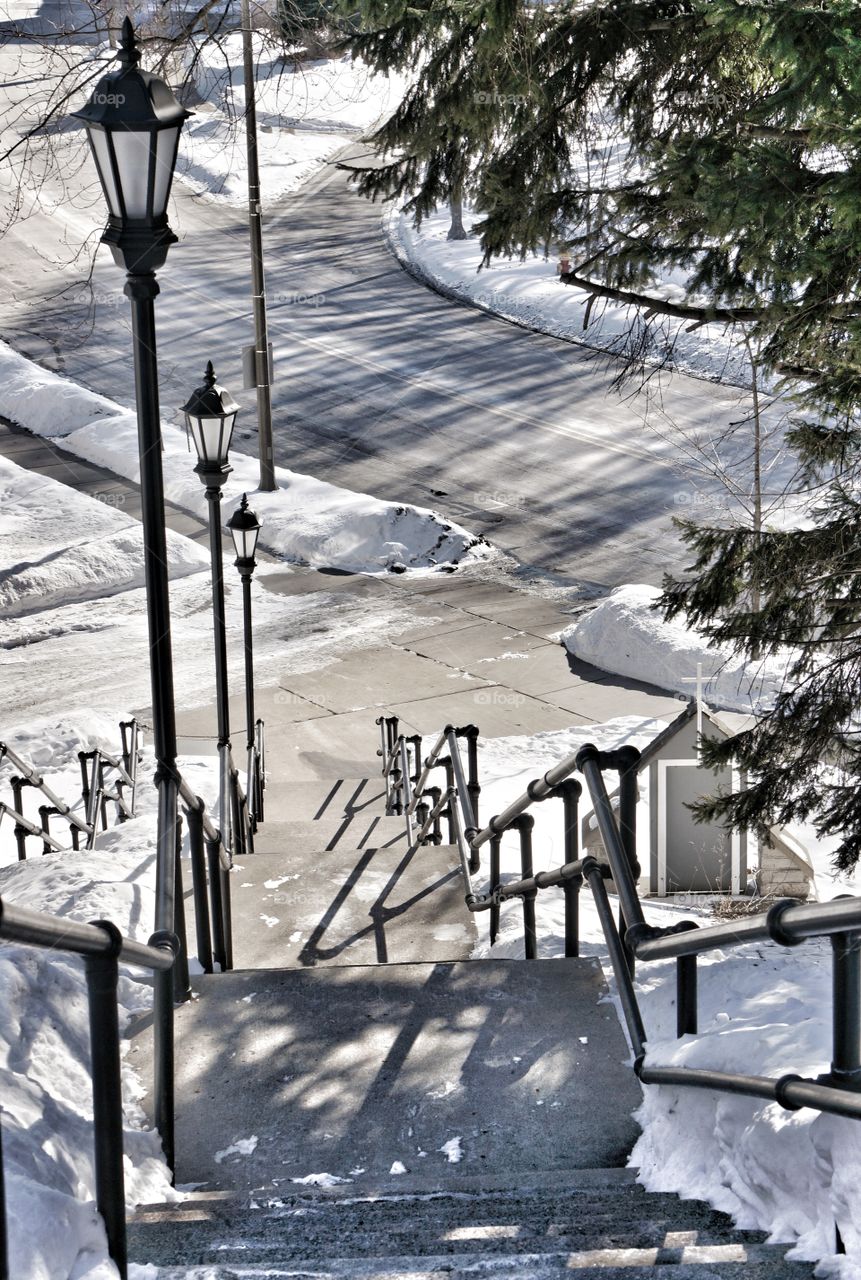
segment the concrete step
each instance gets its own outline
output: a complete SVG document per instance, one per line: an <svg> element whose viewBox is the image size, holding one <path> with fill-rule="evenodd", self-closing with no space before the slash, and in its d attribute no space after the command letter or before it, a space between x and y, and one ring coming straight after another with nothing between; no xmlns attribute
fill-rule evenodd
<svg viewBox="0 0 861 1280"><path fill-rule="evenodd" d="M475 918L465 907L464 886L457 850L450 846L424 846L409 851L404 841L349 850L341 844L329 850L319 844L309 849L303 841L287 838L279 853L256 853L236 862L231 880L235 969L247 969L468 959L477 941Z"/></svg>
<svg viewBox="0 0 861 1280"><path fill-rule="evenodd" d="M495 961L334 967L299 970L234 972L197 979L200 998L176 1010L177 1182L196 1182L206 1189L245 1190L276 1187L321 1172L353 1180L358 1193L366 1182L397 1192L403 1185L396 1161L440 1190L455 1191L462 1180L491 1171L517 1179L540 1174L623 1164L638 1132L631 1116L642 1095L628 1064L629 1052L597 961L555 959L526 962ZM130 1048L131 1059L146 1080L150 1068L149 1028L143 1023Z"/></svg>
<svg viewBox="0 0 861 1280"><path fill-rule="evenodd" d="M382 847L400 843L405 850L407 843L405 818L368 813L361 811L329 818L266 822L260 824L254 839L255 853L273 853L285 850L307 854L326 851L342 847L352 850L368 847Z"/></svg>
<svg viewBox="0 0 861 1280"><path fill-rule="evenodd" d="M748 1280L810 1280L813 1267L785 1261L783 1248L764 1245L764 1233L735 1231L729 1218L698 1202L683 1202L672 1196L652 1196L634 1184L572 1183L564 1174L557 1185L438 1194L360 1195L344 1186L316 1195L313 1188L296 1188L276 1197L198 1196L179 1206L155 1206L137 1211L130 1225L130 1249L133 1260L158 1266L224 1267L206 1276L357 1276L492 1275L554 1275L573 1270L585 1276L654 1276L653 1267L660 1267L660 1276L686 1280L707 1280L742 1275ZM654 1199L669 1210L664 1218L647 1217ZM160 1278L187 1271L159 1271Z"/></svg>
<svg viewBox="0 0 861 1280"><path fill-rule="evenodd" d="M330 780L298 781L283 780L279 776L270 783L270 792L273 799L277 790L278 811L294 820L332 818L338 818L349 813L369 812L383 814L385 809L385 789L382 777L347 778L337 777Z"/></svg>

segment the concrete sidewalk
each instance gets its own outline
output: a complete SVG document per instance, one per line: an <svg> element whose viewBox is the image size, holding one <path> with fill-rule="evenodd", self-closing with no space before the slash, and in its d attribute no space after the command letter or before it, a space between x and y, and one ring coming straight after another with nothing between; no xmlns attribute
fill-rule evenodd
<svg viewBox="0 0 861 1280"><path fill-rule="evenodd" d="M377 577L334 574L296 567L260 580L254 589L306 596L309 610L318 607L314 593L347 593L366 603L375 597L390 604L394 592L413 617L398 634L381 635L377 646L351 651L348 636L341 659L298 675L288 668L258 673L257 714L265 720L268 761L282 779L325 778L336 768L345 777L365 777L377 743L374 719L384 712L397 714L404 732L435 736L446 723L478 724L484 737L523 735L606 721L619 716L672 717L679 711L679 698L657 688L611 675L570 657L557 636L587 605L572 591L569 598L552 599L492 577L481 563L451 574ZM200 754L215 737L214 708L209 705L177 714L182 749ZM239 688L231 701L235 724L244 723L243 691ZM277 785L268 794L267 815L279 819Z"/></svg>

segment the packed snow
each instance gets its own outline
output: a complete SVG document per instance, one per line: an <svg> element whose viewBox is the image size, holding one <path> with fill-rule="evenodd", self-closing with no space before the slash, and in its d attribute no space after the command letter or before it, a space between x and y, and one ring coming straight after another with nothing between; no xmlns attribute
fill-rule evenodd
<svg viewBox="0 0 861 1280"><path fill-rule="evenodd" d="M234 452L231 459L232 473L222 492L226 518L243 492L253 494L253 506L262 523L261 545L291 561L353 572L383 573L389 570L450 568L488 552L485 542L430 509L376 499L282 468L276 468L277 492L257 494L258 466L254 458ZM63 448L134 482L139 480L137 417L117 404L31 362L0 341L0 414L37 434L62 443ZM206 512L202 488L189 454L191 447L182 429L162 424L165 499L199 516Z"/></svg>
<svg viewBox="0 0 861 1280"><path fill-rule="evenodd" d="M752 664L725 648L718 647L679 618L667 622L654 606L661 593L657 588L641 584L625 584L615 589L592 610L563 632L563 641L568 651L578 658L607 671L693 697L697 691L698 666L702 675L702 693L705 701L714 708L746 713L769 706L784 686L787 662L770 656Z"/></svg>

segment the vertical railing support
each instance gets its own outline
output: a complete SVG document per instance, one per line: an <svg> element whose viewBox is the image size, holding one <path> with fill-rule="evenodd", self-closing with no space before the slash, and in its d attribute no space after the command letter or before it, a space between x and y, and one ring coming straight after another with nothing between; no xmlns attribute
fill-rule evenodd
<svg viewBox="0 0 861 1280"><path fill-rule="evenodd" d="M222 971L228 970L227 949L225 935L225 919L222 895L222 883L219 841L206 839L206 847L209 875L209 882L214 960L218 963Z"/></svg>
<svg viewBox="0 0 861 1280"><path fill-rule="evenodd" d="M174 862L174 933L178 942L178 949L172 969L174 984L174 999L177 1004L186 1002L191 996L189 973L184 894L181 863L181 847L182 841L181 830L182 820L178 817L176 827L176 854Z"/></svg>
<svg viewBox="0 0 861 1280"><path fill-rule="evenodd" d="M693 955L676 957L677 1009L677 1037L697 1033L697 955Z"/></svg>
<svg viewBox="0 0 861 1280"><path fill-rule="evenodd" d="M431 836L432 842L435 846L439 846L442 842L441 818L440 813L437 808L442 795L442 790L438 787L431 787L427 789L431 804L431 809L435 814Z"/></svg>
<svg viewBox="0 0 861 1280"><path fill-rule="evenodd" d="M442 757L439 762L444 768L446 776L446 789L449 793L454 787L454 767L450 757ZM453 810L453 804L450 802L447 808L446 813L448 824L448 842L450 845L455 843L456 839L456 822Z"/></svg>
<svg viewBox="0 0 861 1280"><path fill-rule="evenodd" d="M480 829L479 806L481 787L479 782L478 761L478 754L479 728L475 725L467 725L462 732L467 741L468 761L468 779L467 790L471 804L475 828ZM470 870L478 871L478 865L471 865Z"/></svg>
<svg viewBox="0 0 861 1280"><path fill-rule="evenodd" d="M861 933L852 932L831 935L833 971L832 982L832 1018L833 1050L831 1075L835 1084L861 1090Z"/></svg>
<svg viewBox="0 0 861 1280"><path fill-rule="evenodd" d="M50 807L46 805L40 805L39 810L40 824L43 831L46 835L50 835ZM42 850L43 856L50 853L52 846L48 840L43 840L43 848Z"/></svg>
<svg viewBox="0 0 861 1280"><path fill-rule="evenodd" d="M111 950L102 956L86 956L85 965L88 996L93 1096L96 1204L105 1225L109 1254L123 1280L127 1278L127 1257L123 1154L123 1122L117 993L118 981L118 957L122 947L122 937L116 926L104 921L91 922L103 929L111 940Z"/></svg>
<svg viewBox="0 0 861 1280"><path fill-rule="evenodd" d="M500 857L501 835L495 834L491 837L490 846L490 873L489 888L490 894L494 895L500 883ZM500 905L498 900L494 899L493 904L490 908L489 913L490 942L491 946L495 943L499 931L500 911Z"/></svg>
<svg viewBox="0 0 861 1280"><path fill-rule="evenodd" d="M564 841L564 861L569 864L579 858L579 799L582 793L581 784L575 779L569 778L562 782L558 789L563 801ZM564 904L565 956L571 958L579 956L579 899L584 877L578 875L567 878L563 883Z"/></svg>
<svg viewBox="0 0 861 1280"><path fill-rule="evenodd" d="M527 890L522 896L524 935L524 952L526 960L537 959L536 905L537 889ZM523 813L513 824L520 837L521 877L525 879L533 876L533 863L532 834L534 826L534 819L531 814Z"/></svg>
<svg viewBox="0 0 861 1280"><path fill-rule="evenodd" d="M16 776L10 780L13 794L13 800L14 808L19 814L23 814L23 792L25 784L25 779ZM17 856L19 861L26 861L26 842L27 832L26 828L16 821L14 828L14 833L17 849Z"/></svg>
<svg viewBox="0 0 861 1280"><path fill-rule="evenodd" d="M158 970L153 975L153 1087L155 1126L161 1138L165 1159L173 1175L175 1167L175 1069L173 976L171 970ZM170 949L175 957L179 950L179 942L175 935L165 930L159 930L150 937L148 945Z"/></svg>
<svg viewBox="0 0 861 1280"><path fill-rule="evenodd" d="M211 940L211 926L207 885L202 813L200 808L189 807L186 812L189 836L189 843L193 893L195 908L195 921L197 957L205 973L213 973L213 960Z"/></svg>

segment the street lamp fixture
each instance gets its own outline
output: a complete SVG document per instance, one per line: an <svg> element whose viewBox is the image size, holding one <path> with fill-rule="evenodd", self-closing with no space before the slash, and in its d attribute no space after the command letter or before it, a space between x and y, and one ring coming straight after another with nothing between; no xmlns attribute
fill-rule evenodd
<svg viewBox="0 0 861 1280"><path fill-rule="evenodd" d="M209 530L211 562L216 684L216 700L219 748L230 747L229 709L221 521L221 490L232 469L228 461L229 448L239 406L227 390L217 383L213 366L210 361L206 367L203 385L196 389L183 407L188 431L194 443L198 458L195 470L204 485L209 508Z"/></svg>
<svg viewBox="0 0 861 1280"><path fill-rule="evenodd" d="M129 18L123 22L118 69L108 73L99 82L88 104L73 115L84 123L109 211L109 222L101 241L108 244L117 264L136 274L155 271L165 263L168 248L177 240L167 223L166 209L175 167L180 130L190 112L181 106L166 83L158 77L139 68L140 54Z"/></svg>
<svg viewBox="0 0 861 1280"><path fill-rule="evenodd" d="M243 494L240 505L234 512L227 525L232 537L236 557L235 565L241 576L243 598L245 668L247 761L248 790L251 801L252 826L256 831L257 823L263 819L263 777L260 745L257 740L254 699L253 644L251 600L251 581L256 565L255 554L261 525L257 517L248 505L247 496Z"/></svg>
<svg viewBox="0 0 861 1280"><path fill-rule="evenodd" d="M248 506L247 495L243 494L240 505L233 514L227 524L232 537L236 559L236 566L241 573L253 574L256 567L255 553L261 525L256 515Z"/></svg>
<svg viewBox="0 0 861 1280"><path fill-rule="evenodd" d="M207 484L221 486L229 473L228 456L239 405L225 388L218 384L212 363L206 365L203 385L193 392L187 403L183 407L189 432L194 443L198 458L196 470Z"/></svg>

